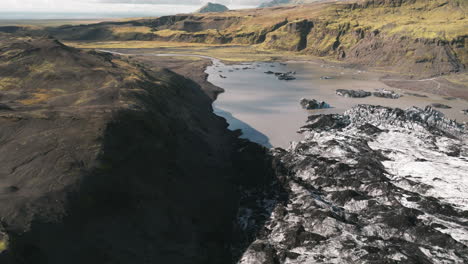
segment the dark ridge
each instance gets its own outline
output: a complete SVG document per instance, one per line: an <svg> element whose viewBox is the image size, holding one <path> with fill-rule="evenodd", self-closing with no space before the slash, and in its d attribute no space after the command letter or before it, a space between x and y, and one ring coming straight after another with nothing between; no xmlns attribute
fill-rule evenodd
<svg viewBox="0 0 468 264"><path fill-rule="evenodd" d="M54 40L46 38L15 39L7 38L0 40L0 75L15 80L22 77L22 82L1 83L9 89L1 91L0 104L6 102L16 111L0 111L0 165L0 193L0 240L7 248L0 248L0 263L16 264L111 263L230 263L234 257L231 248L245 249L260 229L254 228L237 237L235 222L243 194L247 190L266 190L275 179L275 172L271 167L271 157L263 147L238 138L238 134L228 130L225 120L213 114L212 101L198 84L166 69L150 70L118 56L69 48ZM259 222L267 219L267 214Z"/></svg>
<svg viewBox="0 0 468 264"><path fill-rule="evenodd" d="M1 27L0 28L0 32L9 33L15 33L23 29L21 28L23 27L13 26L3 26Z"/></svg>

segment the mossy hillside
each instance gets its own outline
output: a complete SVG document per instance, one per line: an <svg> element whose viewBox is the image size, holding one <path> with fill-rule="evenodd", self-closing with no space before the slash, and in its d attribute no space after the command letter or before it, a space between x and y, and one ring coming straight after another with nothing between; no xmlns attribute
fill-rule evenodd
<svg viewBox="0 0 468 264"><path fill-rule="evenodd" d="M21 83L22 80L19 78L15 78L4 76L6 77L0 77L0 91L2 91L12 89L14 88Z"/></svg>
<svg viewBox="0 0 468 264"><path fill-rule="evenodd" d="M347 32L355 32L360 30L364 32L371 32L377 30L386 35L403 35L411 38L442 39L449 41L468 35L468 19L466 15L467 1L459 0L420 0L418 1L402 1L402 5L381 4L377 1L365 1L358 4L348 3L320 3L305 5L298 7L287 7L234 11L223 13L173 16L160 18L129 21L122 23L112 22L73 27L69 26L50 31L54 35L62 36L66 40L83 40L91 37L95 40L131 40L132 35L135 41L145 35L148 39L154 36L161 38L169 38L173 41L178 41L200 42L200 35L204 35L212 43L214 38L222 38L226 41L235 43L256 44L263 41L266 34L275 31L281 32L282 22L290 22L307 19L317 25L321 25L321 30L332 33L343 29L344 25L348 27ZM343 47L352 45L354 41L351 37L349 42L343 40Z"/></svg>
<svg viewBox="0 0 468 264"><path fill-rule="evenodd" d="M0 253L2 253L2 252L7 250L9 245L8 246L9 242L8 235L2 232L0 232Z"/></svg>
<svg viewBox="0 0 468 264"><path fill-rule="evenodd" d="M157 31L153 29L152 32L154 32L154 34L160 37L164 37L162 38L169 37L176 37L180 35L181 34L185 34L186 32L187 31L177 30L165 29L161 30L157 30Z"/></svg>
<svg viewBox="0 0 468 264"><path fill-rule="evenodd" d="M112 26L114 27L110 27L111 35L112 34L111 38L118 39L131 40L136 39L151 40L154 36L152 28L144 26Z"/></svg>
<svg viewBox="0 0 468 264"><path fill-rule="evenodd" d="M242 159L230 155L238 149L237 135L229 132L225 121L212 113L211 100L198 84L166 69L141 67L139 62L101 52L79 50L67 47L50 39L41 38L28 41L5 39L0 40L0 77L21 78L25 83L2 93L0 100L2 107L0 136L4 142L0 149L0 159L3 171L9 171L2 178L3 191L0 209L2 218L0 229L0 263L47 263L51 264L106 263L229 263L232 255L223 252L231 244L231 224L235 218L239 198L237 178L246 178L232 162ZM4 51L21 48L17 58L2 55ZM201 208L199 201L193 201L193 196L202 201L210 201L210 206ZM29 66L36 70L34 79L29 80ZM9 243L2 237L3 225L8 235ZM165 217L168 208L175 208L170 217ZM50 75L42 76L45 64ZM258 161L254 164L266 164L266 160ZM207 256L206 252L214 252L213 257ZM180 222L172 219L188 219ZM263 176L257 181L263 183ZM150 244L150 248L140 246Z"/></svg>
<svg viewBox="0 0 468 264"><path fill-rule="evenodd" d="M404 4L396 7L389 6L363 7L355 7L347 5L333 5L327 8L328 15L325 19L329 22L326 27L329 29L339 29L343 24L350 23L352 29L362 28L370 31L377 30L390 35L396 34L410 36L413 38L422 38L429 39L438 38L450 41L460 36L468 35L468 18L466 15L466 1L448 0L427 0Z"/></svg>
<svg viewBox="0 0 468 264"><path fill-rule="evenodd" d="M0 253L4 251L8 248L7 243L6 241L0 241Z"/></svg>
<svg viewBox="0 0 468 264"><path fill-rule="evenodd" d="M222 37L217 30L211 29L201 31L193 32L189 32L181 30L173 29L166 29L158 30L153 28L142 26L144 27L135 27L112 27L113 36L109 39L122 40L147 40L172 41L187 42L204 43L208 44L213 43L220 43L222 38Z"/></svg>
<svg viewBox="0 0 468 264"><path fill-rule="evenodd" d="M89 92L97 87L103 91L116 87L123 84L132 87L145 78L144 72L140 70L138 65L135 65L124 58L120 59L113 57L108 57L104 54L95 57L94 52L83 52L63 45L57 42L52 46L50 39L35 40L34 47L26 40L15 39L14 41L5 41L0 48L0 58L0 90L4 96L9 98L20 106L28 106L47 103L54 104L59 101L68 105L80 105L92 103L96 98ZM21 47L23 52L7 52L10 48L16 46ZM125 105L132 102L118 101ZM40 43L48 43L42 47ZM79 66L75 61L80 61ZM67 98L64 98L65 93Z"/></svg>
<svg viewBox="0 0 468 264"><path fill-rule="evenodd" d="M144 26L115 26L111 28L112 32L116 34L135 33L141 33L145 34L152 33L152 28Z"/></svg>
<svg viewBox="0 0 468 264"><path fill-rule="evenodd" d="M288 23L288 20L284 18L281 20L273 19L269 21L257 21L251 17L247 17L248 23L241 23L234 25L229 28L223 30L222 33L227 36L232 40L232 43L243 44L260 44L264 42L267 36L267 34L278 30Z"/></svg>
<svg viewBox="0 0 468 264"><path fill-rule="evenodd" d="M468 36L468 21L463 11L463 7L448 1L417 1L413 3L405 3L398 7L381 6L371 7L351 7L344 5L337 5L328 7L329 12L318 20L308 36L306 53L340 59L350 59L361 63L378 66L385 66L392 65L406 72L425 73L430 75L463 70L468 64L466 46L466 36Z"/></svg>
<svg viewBox="0 0 468 264"><path fill-rule="evenodd" d="M197 22L203 30L192 32L180 30L180 21L172 26L167 26L163 29L153 28L153 33L162 40L204 43L228 43L251 44L264 43L264 48L291 50L297 40L296 32L292 32L293 37L284 30L284 25L274 27L284 21L294 21L306 19L314 22L315 26L307 43L312 53L332 56L336 55L338 49L347 50L351 48L366 35L376 31L386 36L404 36L414 39L440 39L449 42L464 36L468 35L468 20L465 10L465 1L427 0L425 1L404 1L402 5L336 4L314 4L302 6L300 8L288 7L271 10L247 10L240 16L241 11L231 12L224 14L197 16ZM151 32L147 26L139 28L135 27L134 32L147 33ZM235 21L227 23L223 19ZM126 26L124 31L131 30Z"/></svg>
<svg viewBox="0 0 468 264"><path fill-rule="evenodd" d="M251 25L249 26L243 26L238 29L237 29L232 32L227 31L223 31L224 34L230 36L231 40L232 43L237 44L245 44L249 45L254 44L261 43L265 35L268 31L264 28L260 26L255 25Z"/></svg>
<svg viewBox="0 0 468 264"><path fill-rule="evenodd" d="M296 20L285 24L278 29L271 32L266 35L266 38L262 45L267 48L280 49L291 51L299 51L307 47L306 38L310 31L313 26L313 23L307 20Z"/></svg>
<svg viewBox="0 0 468 264"><path fill-rule="evenodd" d="M312 31L308 34L307 39L307 47L304 52L320 56L328 56L337 52L339 46L345 44L340 41L340 37L341 38L345 37L346 33L349 28L349 23L343 24L336 28L329 28L327 23L322 24L316 24ZM344 45L351 46L353 41L355 44L358 41L354 41L349 40L349 42ZM346 38L354 38L351 36L346 36Z"/></svg>
<svg viewBox="0 0 468 264"><path fill-rule="evenodd" d="M298 34L293 34L289 33L286 31L276 31L268 34L266 39L262 46L270 49L289 50L296 50L299 45L301 38Z"/></svg>
<svg viewBox="0 0 468 264"><path fill-rule="evenodd" d="M468 34L468 21L462 7L447 1L430 0L426 1L417 1L413 3L407 3L397 7L385 6L366 7L341 4L327 6L321 16L315 20L315 26L308 35L307 52L321 56L340 56L357 45L362 40L367 37L375 37L378 33L381 38L390 38L396 36L413 39L441 40L449 44L459 40ZM466 62L465 55L461 54L460 60ZM464 53L461 49L458 53Z"/></svg>
<svg viewBox="0 0 468 264"><path fill-rule="evenodd" d="M416 71L424 71L431 68L429 75L460 71L468 66L468 57L466 47L468 32L466 12L467 1L447 0L380 1L374 0L355 3L316 3L297 7L293 6L235 11L213 14L182 15L117 23L99 24L99 26L80 27L77 31L83 31L83 34L73 33L73 37L85 35L85 38L75 38L75 40L89 40L91 35L94 39L98 33L103 35L98 39L109 45L109 41L131 41L127 43L134 48L138 40L142 48L155 45L144 41L174 42L173 46L188 46L180 43L198 43L204 45L235 44L246 45L257 45L257 49L276 51L299 51L303 54L314 55L356 63L383 66L399 64L402 71L406 71L417 63ZM304 30L290 30L301 21L307 21L312 25ZM118 42L117 46L125 47L124 43ZM87 47L94 46L86 42ZM106 30L111 25L112 30Z"/></svg>
<svg viewBox="0 0 468 264"><path fill-rule="evenodd" d="M194 42L198 43L215 44L221 44L225 43L230 42L219 30L213 29L209 29L203 31L191 33L185 33L181 34L177 37L174 37L170 40L177 40L177 39L181 40L185 42Z"/></svg>
<svg viewBox="0 0 468 264"><path fill-rule="evenodd" d="M218 44L224 44L228 43L235 44L244 44L248 45L261 43L265 40L265 36L273 29L263 27L259 25L243 25L238 28L231 28L219 30L220 29L208 29L194 32L190 32L174 29L155 30L153 33L155 36L154 40L195 43Z"/></svg>

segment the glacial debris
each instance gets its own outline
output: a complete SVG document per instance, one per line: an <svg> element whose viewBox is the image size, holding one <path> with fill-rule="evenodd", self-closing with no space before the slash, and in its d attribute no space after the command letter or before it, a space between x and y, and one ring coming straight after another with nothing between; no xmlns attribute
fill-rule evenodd
<svg viewBox="0 0 468 264"><path fill-rule="evenodd" d="M372 93L374 96L379 97L391 99L397 99L403 96L399 94L398 94L393 91L384 89L378 89L377 91Z"/></svg>
<svg viewBox="0 0 468 264"><path fill-rule="evenodd" d="M307 110L321 109L326 108L330 108L330 105L323 101L319 101L315 99L310 99L302 98L300 101L301 107Z"/></svg>
<svg viewBox="0 0 468 264"><path fill-rule="evenodd" d="M242 230L248 230L256 225L255 219L258 213L268 209L271 214L254 241L242 255L238 263L380 263L466 263L468 259L468 230L466 223L468 204L466 172L468 168L467 132L466 127L446 118L439 112L429 107L423 109L414 107L405 110L371 105L359 105L342 114L310 116L308 122L301 130L305 136L304 141L293 143L288 150L278 149L271 150L275 160L283 168L277 171L277 184L283 187L283 192L274 191L244 195L241 201L241 208L253 204L258 205L248 212L243 209L239 211L238 220ZM437 173L443 167L444 174Z"/></svg>
<svg viewBox="0 0 468 264"><path fill-rule="evenodd" d="M373 95L371 94L373 93L362 90L354 90L342 89L338 89L337 91L336 89L336 94L340 96L346 97L357 98L362 98L367 97Z"/></svg>
<svg viewBox="0 0 468 264"><path fill-rule="evenodd" d="M439 103L434 103L430 105L435 108L447 109L451 109L452 108L451 106Z"/></svg>

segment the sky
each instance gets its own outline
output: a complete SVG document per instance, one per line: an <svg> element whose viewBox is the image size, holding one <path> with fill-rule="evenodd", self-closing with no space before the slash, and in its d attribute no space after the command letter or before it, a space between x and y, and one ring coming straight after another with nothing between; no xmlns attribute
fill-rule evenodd
<svg viewBox="0 0 468 264"><path fill-rule="evenodd" d="M224 4L233 9L256 7L261 3L268 0L0 0L0 19L29 18L69 18L85 18L108 17L154 16L193 12L202 5L207 2L211 2Z"/></svg>

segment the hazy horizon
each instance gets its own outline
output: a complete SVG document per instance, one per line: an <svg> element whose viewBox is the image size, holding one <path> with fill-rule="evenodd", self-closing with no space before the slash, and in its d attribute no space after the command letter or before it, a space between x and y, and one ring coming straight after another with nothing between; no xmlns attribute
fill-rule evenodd
<svg viewBox="0 0 468 264"><path fill-rule="evenodd" d="M143 17L169 15L183 13L191 13L207 2L215 2L225 4L231 9L254 8L264 0L220 0L216 1L194 0L170 1L166 0L60 0L2 0L0 3L0 20L31 19L85 19ZM170 2L177 2L173 4Z"/></svg>

